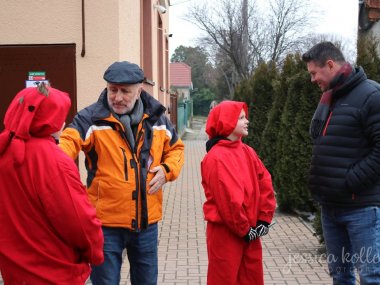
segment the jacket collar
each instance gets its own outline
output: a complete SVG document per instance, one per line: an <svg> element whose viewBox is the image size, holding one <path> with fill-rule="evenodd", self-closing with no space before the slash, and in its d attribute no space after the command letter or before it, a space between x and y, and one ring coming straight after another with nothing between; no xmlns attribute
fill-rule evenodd
<svg viewBox="0 0 380 285"><path fill-rule="evenodd" d="M354 68L350 76L348 76L346 80L343 82L342 86L336 89L333 95L334 98L337 98L346 95L355 87L363 81L367 79L367 77L362 67L357 67L355 68Z"/></svg>
<svg viewBox="0 0 380 285"><path fill-rule="evenodd" d="M141 99L144 107L144 114L148 115L148 120L153 121L157 121L160 116L165 112L166 108L157 100L145 91L143 90L140 96L140 101ZM107 89L105 88L100 95L97 102L95 104L95 111L92 120L96 121L97 120L102 120L111 117L111 112L108 105L107 98Z"/></svg>

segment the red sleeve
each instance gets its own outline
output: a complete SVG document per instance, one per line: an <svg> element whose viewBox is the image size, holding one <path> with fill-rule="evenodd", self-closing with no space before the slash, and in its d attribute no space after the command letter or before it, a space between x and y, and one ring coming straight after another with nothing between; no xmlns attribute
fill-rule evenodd
<svg viewBox="0 0 380 285"><path fill-rule="evenodd" d="M239 181L237 176L232 175L231 165L227 165L226 160L214 160L203 167L208 172L207 176L208 184L211 190L211 194L218 211L218 212L224 223L230 230L240 236L246 235L250 227L246 213L243 207L244 195L244 189L241 181Z"/></svg>
<svg viewBox="0 0 380 285"><path fill-rule="evenodd" d="M95 265L103 262L103 236L100 222L96 217L96 211L90 203L88 199L86 191L80 180L78 171L74 162L62 152L60 152L57 159L58 167L55 177L49 177L50 183L44 189L40 198L45 208L48 217L52 225L63 240L69 244L80 253L84 261Z"/></svg>
<svg viewBox="0 0 380 285"><path fill-rule="evenodd" d="M264 165L261 160L257 157L258 165L258 175L260 194L260 199L258 215L258 220L261 220L270 223L272 220L276 206L276 201L275 199L273 186L271 176L269 172Z"/></svg>

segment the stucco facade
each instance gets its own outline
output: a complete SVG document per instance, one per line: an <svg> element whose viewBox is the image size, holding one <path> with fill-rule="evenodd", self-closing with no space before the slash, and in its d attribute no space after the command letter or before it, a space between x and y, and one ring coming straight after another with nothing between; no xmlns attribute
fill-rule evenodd
<svg viewBox="0 0 380 285"><path fill-rule="evenodd" d="M1 0L0 19L0 45L19 44L25 45L36 44L57 44L76 43L77 93L78 110L89 104L96 98L105 84L102 77L104 71L113 61L126 60L142 65L143 52L151 52L153 77L151 81L156 82L159 72L167 73L166 67L159 71L159 66L153 63L158 62L158 56L165 57L165 53L158 55L158 46L157 20L158 16L162 20L164 32L168 30L168 12L162 15L152 6L158 1L144 0L84 0L85 38L85 56L81 57L82 45L82 3L78 0L37 0L33 1L15 0L9 1ZM141 39L143 31L142 23L147 20L143 17L151 17L152 41L153 48L149 51L145 51ZM151 15L142 14L142 3L150 1ZM147 87L155 98L159 97L159 87L156 83L153 87ZM162 104L167 105L166 96L160 96L163 100ZM164 45L168 41L163 36ZM166 81L163 88L166 92ZM167 57L162 62L169 61Z"/></svg>
<svg viewBox="0 0 380 285"><path fill-rule="evenodd" d="M164 35L168 33L169 5L169 0L64 0L36 0L32 1L18 0L0 0L0 45L5 46L10 45L75 44L76 87L77 111L97 100L98 96L105 86L103 75L106 68L115 61L127 60L138 64L146 71L147 83L143 86L152 96L160 100L163 105L168 108L170 103L169 97L168 74L168 38ZM155 3L167 8L165 13L156 8Z"/></svg>

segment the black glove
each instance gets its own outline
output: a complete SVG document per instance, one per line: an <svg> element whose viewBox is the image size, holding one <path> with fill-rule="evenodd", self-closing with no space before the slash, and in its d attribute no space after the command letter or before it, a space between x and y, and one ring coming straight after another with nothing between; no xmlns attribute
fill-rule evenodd
<svg viewBox="0 0 380 285"><path fill-rule="evenodd" d="M269 223L268 223L264 221L258 220L257 223L257 227L256 225L255 230L258 236L261 237L267 234L268 234L269 230Z"/></svg>
<svg viewBox="0 0 380 285"><path fill-rule="evenodd" d="M253 227L250 227L250 229L246 235L244 236L244 240L249 243L250 242L258 238L258 235L256 231Z"/></svg>

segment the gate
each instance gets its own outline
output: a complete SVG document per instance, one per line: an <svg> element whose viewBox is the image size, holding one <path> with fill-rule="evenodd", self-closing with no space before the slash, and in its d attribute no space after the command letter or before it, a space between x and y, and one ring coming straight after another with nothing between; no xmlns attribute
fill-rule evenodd
<svg viewBox="0 0 380 285"><path fill-rule="evenodd" d="M177 95L175 94L170 94L170 120L173 125L175 128L178 133L177 124L178 120L177 105Z"/></svg>

